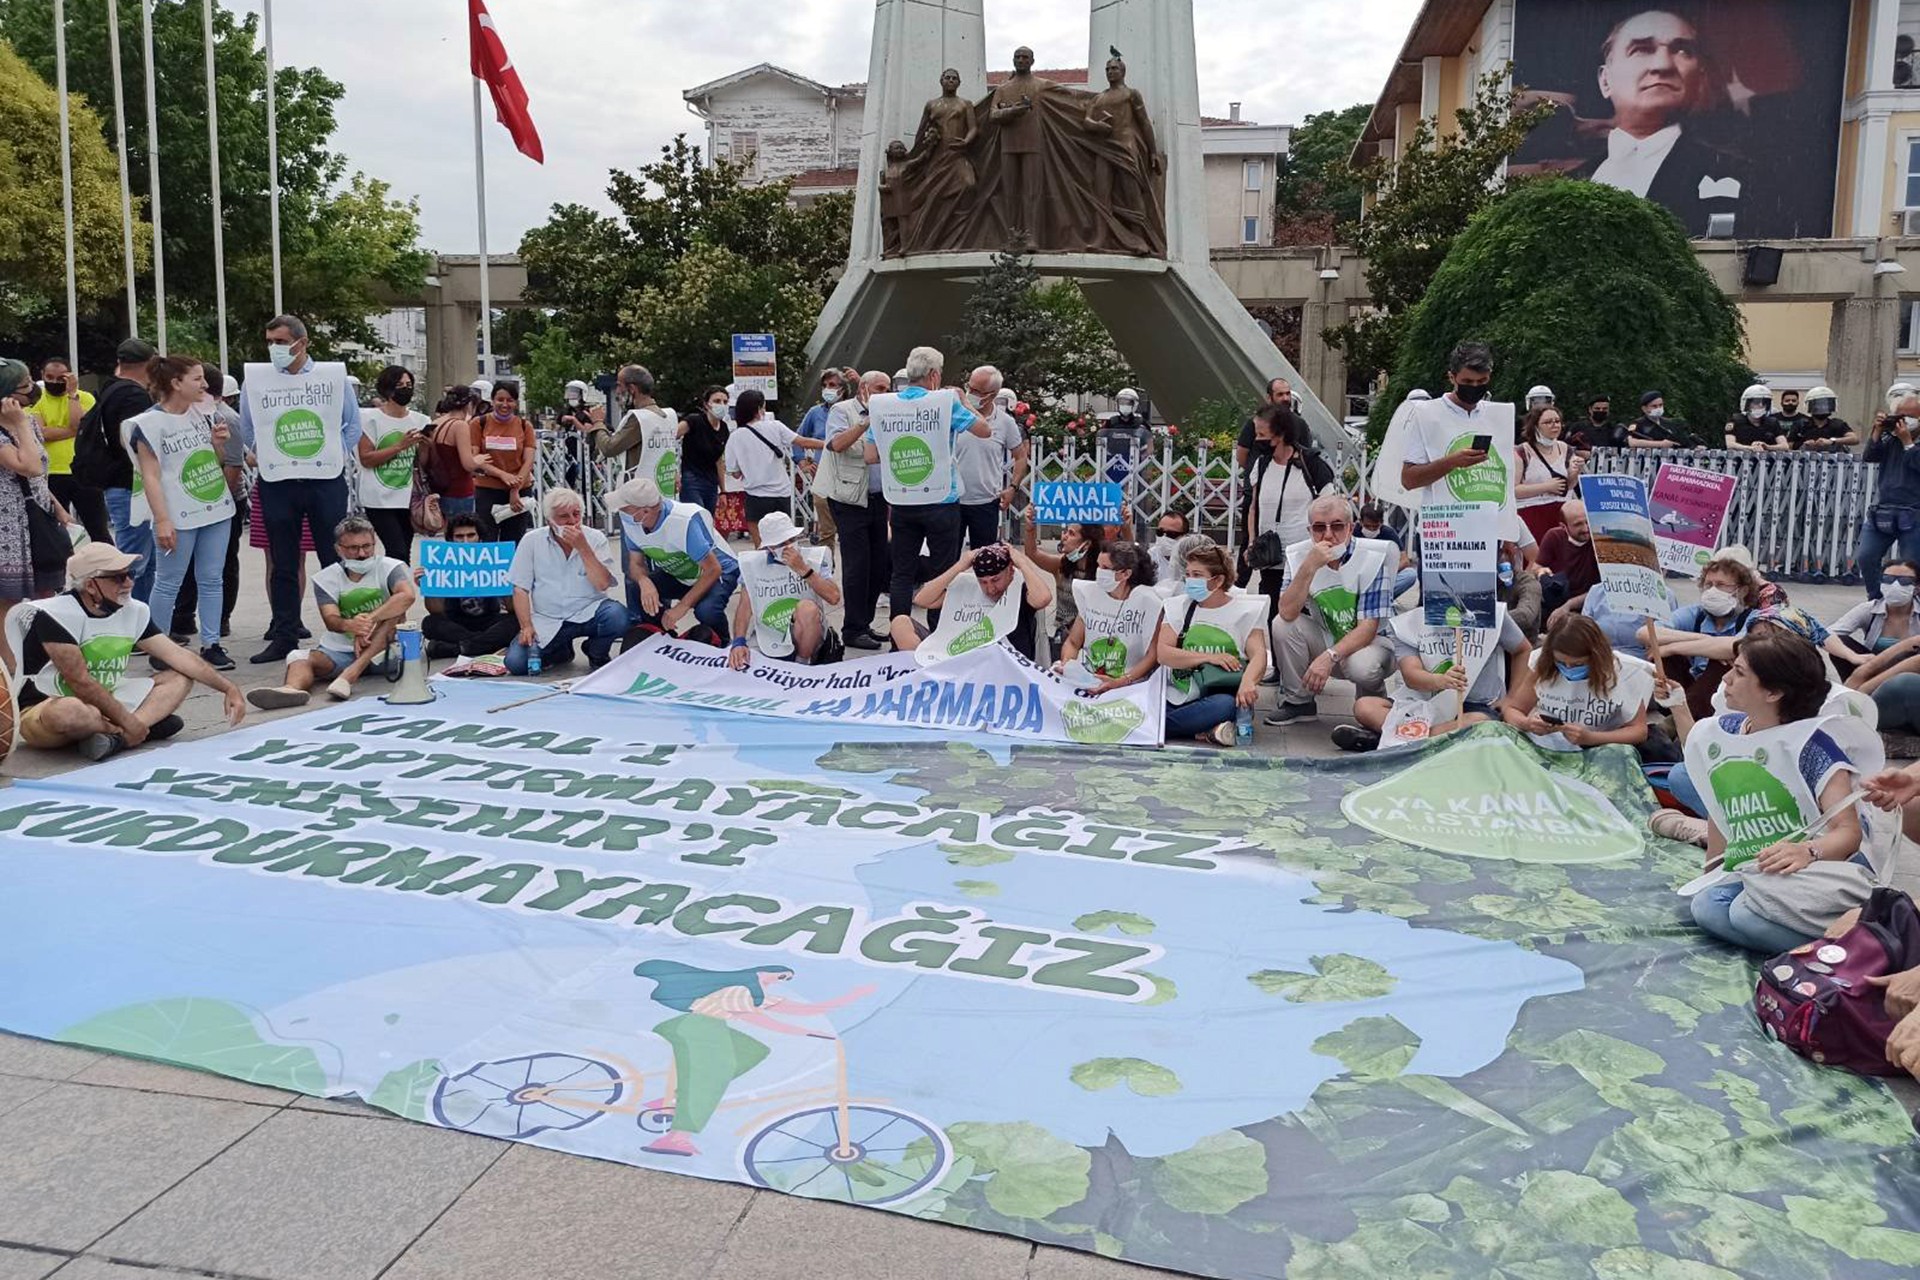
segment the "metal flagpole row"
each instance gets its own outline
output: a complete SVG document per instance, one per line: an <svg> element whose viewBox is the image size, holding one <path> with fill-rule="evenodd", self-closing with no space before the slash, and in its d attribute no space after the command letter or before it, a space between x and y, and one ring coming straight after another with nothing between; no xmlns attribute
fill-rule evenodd
<svg viewBox="0 0 1920 1280"><path fill-rule="evenodd" d="M154 51L152 17L155 0L142 0L142 28L145 69L145 98L147 118L147 145L150 186L154 296L156 319L156 346L159 353L166 354L168 350L166 325L162 220Z"/></svg>
<svg viewBox="0 0 1920 1280"><path fill-rule="evenodd" d="M282 279L279 206L279 176L277 146L276 88L273 37L272 0L264 0L263 39L266 63L266 100L271 262L273 308L276 315L284 314Z"/></svg>
<svg viewBox="0 0 1920 1280"><path fill-rule="evenodd" d="M67 89L67 65L64 0L53 0L61 165L68 339L67 356L69 368L76 373L81 367L78 358L78 331L75 242L70 134L70 107Z"/></svg>
<svg viewBox="0 0 1920 1280"><path fill-rule="evenodd" d="M128 165L118 9L119 0L106 0L110 65L113 84L114 119L123 230L124 271L127 300L127 332L130 337L138 333L138 318L135 245Z"/></svg>
<svg viewBox="0 0 1920 1280"><path fill-rule="evenodd" d="M203 29L209 149L210 185L219 364L223 371L228 370L228 335L224 264L223 226L213 13L213 0L203 0ZM212 388L212 393L218 396L220 388Z"/></svg>
<svg viewBox="0 0 1920 1280"><path fill-rule="evenodd" d="M491 320L486 213L486 194L481 81L476 77L473 82L473 98L479 263L479 275L482 376L489 380L493 378L494 367L491 340Z"/></svg>

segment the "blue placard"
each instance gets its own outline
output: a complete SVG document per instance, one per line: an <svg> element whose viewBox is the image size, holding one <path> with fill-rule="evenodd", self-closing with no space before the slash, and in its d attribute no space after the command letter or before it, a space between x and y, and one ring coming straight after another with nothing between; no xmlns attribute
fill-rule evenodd
<svg viewBox="0 0 1920 1280"><path fill-rule="evenodd" d="M419 584L423 598L509 596L513 589L508 580L508 571L517 545L510 542L459 543L437 540L419 542L422 573Z"/></svg>
<svg viewBox="0 0 1920 1280"><path fill-rule="evenodd" d="M1118 483L1040 482L1033 485L1032 496L1037 522L1051 524L1082 523L1109 525L1122 524L1123 490Z"/></svg>

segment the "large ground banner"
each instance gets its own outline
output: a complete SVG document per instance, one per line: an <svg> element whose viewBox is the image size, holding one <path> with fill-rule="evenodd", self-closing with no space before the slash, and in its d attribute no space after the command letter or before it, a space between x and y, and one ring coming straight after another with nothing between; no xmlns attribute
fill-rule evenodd
<svg viewBox="0 0 1920 1280"><path fill-rule="evenodd" d="M1671 890L1696 872L1698 852L1642 843L1646 791L1629 750L1549 756L1495 725L1423 746L1312 766L1210 751L1121 752L560 696L501 713L514 688L459 686L428 707L357 703L14 786L0 800L0 1026L318 1094L355 1094L417 1121L640 1165L861 1204L1214 1276L1335 1280L1382 1276L1712 1280L1716 1277L1911 1276L1920 1261L1920 1161L1903 1111L1879 1084L1811 1065L1762 1037L1751 1014L1753 966L1693 932Z"/></svg>

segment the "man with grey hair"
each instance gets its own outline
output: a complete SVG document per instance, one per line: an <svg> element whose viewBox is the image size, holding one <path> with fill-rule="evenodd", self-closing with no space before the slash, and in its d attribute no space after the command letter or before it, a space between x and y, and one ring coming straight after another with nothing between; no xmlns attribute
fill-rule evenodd
<svg viewBox="0 0 1920 1280"><path fill-rule="evenodd" d="M343 362L316 363L310 358L308 328L294 315L278 315L267 323L264 334L271 363L247 363L241 397L240 436L259 462L259 481L255 493L267 535L271 569L269 591L272 613L266 647L250 659L256 665L283 661L296 650L301 633L300 577L305 564L300 533L305 526L324 568L336 562L334 531L349 509L344 466L362 434L358 405Z"/></svg>
<svg viewBox="0 0 1920 1280"><path fill-rule="evenodd" d="M877 650L887 639L871 628L880 588L890 573L889 544L889 507L883 491L878 451L868 435L870 399L890 392L893 380L883 371L869 371L858 378L854 395L837 400L828 415L823 434L827 441L814 482L815 497L824 496L838 532L843 580L845 645L856 649Z"/></svg>
<svg viewBox="0 0 1920 1280"><path fill-rule="evenodd" d="M278 709L306 705L315 682L334 676L326 691L337 702L350 698L353 683L376 663L384 668L390 642L418 596L408 564L381 554L374 525L362 515L352 515L338 522L332 540L334 559L311 578L311 588L325 630L316 648L287 654L285 682L279 687L252 690L248 700L261 709Z"/></svg>
<svg viewBox="0 0 1920 1280"><path fill-rule="evenodd" d="M679 476L679 442L688 429L671 409L658 405L654 398L655 380L650 371L637 363L623 366L617 376L617 391L629 406L615 429L609 429L604 422L589 422L587 428L601 457L620 459L624 472L653 478L670 497L677 493Z"/></svg>
<svg viewBox="0 0 1920 1280"><path fill-rule="evenodd" d="M512 675L527 675L533 654L538 654L541 671L573 661L575 640L581 640L592 670L609 662L613 645L625 635L631 622L625 606L607 596L616 583L608 536L584 524L584 503L578 492L562 487L546 491L541 503L544 525L532 529L520 539L509 569L514 615L521 628L505 654L505 664Z"/></svg>
<svg viewBox="0 0 1920 1280"><path fill-rule="evenodd" d="M910 386L895 394L877 397L869 405L874 443L880 455L883 491L891 508L892 559L889 601L892 618L911 613L917 574L936 579L958 560L964 528L960 508L960 480L956 460L956 438L968 432L986 441L992 438L991 424L963 404L954 391L942 387L944 356L935 348L920 345L909 353L906 368ZM930 611L930 625L937 625L937 612ZM921 561L923 543L926 549L926 563Z"/></svg>
<svg viewBox="0 0 1920 1280"><path fill-rule="evenodd" d="M667 498L654 480L641 475L608 494L607 505L619 514L631 621L678 633L689 618L711 629L716 643L724 643L728 635L726 605L740 579L740 565L716 531L707 510L692 502Z"/></svg>
<svg viewBox="0 0 1920 1280"><path fill-rule="evenodd" d="M1398 564L1398 549L1387 542L1354 537L1355 518L1350 500L1339 494L1315 499L1308 508L1309 537L1286 548L1284 585L1278 595L1272 629L1273 647L1280 674L1280 698L1276 710L1264 719L1271 726L1315 719L1318 695L1330 678L1343 677L1353 682L1358 696L1381 696L1392 661L1391 642L1380 634L1381 624L1393 617L1393 583Z"/></svg>
<svg viewBox="0 0 1920 1280"><path fill-rule="evenodd" d="M1030 447L1011 415L996 400L1005 378L993 365L983 365L973 370L961 395L964 405L988 423L991 435L983 438L969 431L954 437L961 491L959 501L967 544L977 549L999 542L1001 513L1011 505L1013 494L1026 475Z"/></svg>

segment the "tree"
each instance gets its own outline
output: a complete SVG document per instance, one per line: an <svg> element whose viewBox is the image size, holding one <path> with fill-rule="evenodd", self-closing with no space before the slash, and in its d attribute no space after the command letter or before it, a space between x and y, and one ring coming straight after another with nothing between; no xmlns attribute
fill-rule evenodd
<svg viewBox="0 0 1920 1280"><path fill-rule="evenodd" d="M528 341L524 355L515 357L515 365L523 372L525 393L530 406L536 409L559 409L563 403L566 382L576 379L585 380L589 362L565 327L550 323L539 326ZM519 315L539 313L516 312L511 314Z"/></svg>
<svg viewBox="0 0 1920 1280"><path fill-rule="evenodd" d="M1375 202L1353 230L1352 247L1365 258L1372 310L1350 323L1327 331L1326 337L1343 351L1351 367L1373 375L1389 368L1400 343L1406 311L1421 299L1456 237L1479 211L1498 200L1514 183L1505 178L1503 165L1534 125L1552 111L1548 105L1520 109L1508 67L1488 74L1478 82L1473 102L1455 112L1456 131L1438 138L1432 120L1422 118L1407 146L1393 163L1375 159L1359 175Z"/></svg>
<svg viewBox="0 0 1920 1280"><path fill-rule="evenodd" d="M1529 385L1543 380L1561 391L1563 405L1599 392L1628 403L1645 387L1664 388L1670 412L1694 422L1720 420L1752 377L1744 363L1738 310L1695 259L1683 227L1669 211L1636 196L1601 184L1561 179L1529 181L1481 213L1456 240L1420 302L1409 312L1388 392L1375 409L1379 427L1411 388L1444 386L1447 352L1463 338L1487 341L1495 354L1494 399L1520 401Z"/></svg>
<svg viewBox="0 0 1920 1280"><path fill-rule="evenodd" d="M1341 110L1309 114L1293 132L1276 180L1275 243L1281 245L1331 244L1361 217L1363 178L1350 166L1350 156L1372 111L1371 103L1360 103Z"/></svg>
<svg viewBox="0 0 1920 1280"><path fill-rule="evenodd" d="M1110 394L1136 378L1076 281L1065 279L1044 283L1023 254L1001 251L978 279L962 310L959 330L945 339L950 374L959 377L978 365L989 364L999 369L1009 385L1024 397L1050 404L1086 394Z"/></svg>
<svg viewBox="0 0 1920 1280"><path fill-rule="evenodd" d="M1106 326L1089 304L1077 280L1062 279L1041 286L1034 294L1034 302L1048 325L1036 387L1045 394L1058 399L1079 395L1110 394L1122 386L1138 386L1138 377L1123 355L1118 351ZM1024 392L1024 385L1015 388Z"/></svg>
<svg viewBox="0 0 1920 1280"><path fill-rule="evenodd" d="M636 326L647 327L637 308L647 290L659 290L663 298L679 298L700 273L686 270L685 257L700 247L718 250L755 272L771 272L759 280L768 295L814 295L821 299L845 263L850 236L851 197L830 195L804 207L791 206L785 181L749 187L741 165L723 161L704 165L700 150L680 135L661 151L661 158L632 172L612 171L607 194L619 213L610 217L578 205L556 205L547 223L526 233L519 249L529 277L526 301L549 310L596 363L608 367L637 357L661 378L660 356L630 346ZM803 320L770 314L754 317L744 331L801 334L791 351L782 340L783 365L790 354L797 371L821 302ZM730 359L705 366L684 394L695 394L701 384L723 379ZM728 305L738 305L746 294L728 288ZM723 349L732 330L716 329Z"/></svg>
<svg viewBox="0 0 1920 1280"><path fill-rule="evenodd" d="M64 350L65 284L63 210L58 149L58 98L54 89L6 44L0 42L0 189L6 193L0 204L0 334L17 334L37 321L58 320L59 350ZM101 134L98 119L83 101L71 101L76 288L83 308L115 293L123 278L121 225L116 163ZM145 259L147 229L143 223L136 238L137 257Z"/></svg>
<svg viewBox="0 0 1920 1280"><path fill-rule="evenodd" d="M341 342L374 343L367 316L382 309L379 292L416 290L423 282L429 258L418 249L417 210L392 200L386 183L348 173L347 161L329 148L343 86L315 69L283 66L275 70L279 180L285 303L315 327L315 348L324 355ZM153 11L159 155L170 340L177 313L184 332L211 333L214 290L202 18L200 0L155 0ZM272 312L271 257L265 114L265 55L258 39L259 16L216 6L214 13L226 282L231 337L252 344ZM112 118L112 87L104 4L66 5L69 87L95 107L94 133L105 140ZM134 191L149 190L140 0L117 0L126 95L129 178ZM0 28L25 60L49 81L55 74L51 0L0 0Z"/></svg>

